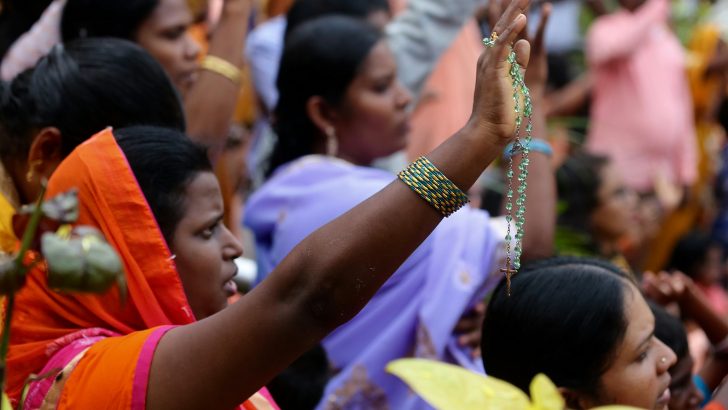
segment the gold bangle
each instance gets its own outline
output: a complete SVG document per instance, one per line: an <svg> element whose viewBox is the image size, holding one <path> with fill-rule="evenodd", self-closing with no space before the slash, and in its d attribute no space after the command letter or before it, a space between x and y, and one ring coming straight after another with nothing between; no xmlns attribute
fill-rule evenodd
<svg viewBox="0 0 728 410"><path fill-rule="evenodd" d="M228 79L237 85L240 85L241 81L240 69L233 64L219 57L212 55L206 55L201 63L201 68L218 74Z"/></svg>

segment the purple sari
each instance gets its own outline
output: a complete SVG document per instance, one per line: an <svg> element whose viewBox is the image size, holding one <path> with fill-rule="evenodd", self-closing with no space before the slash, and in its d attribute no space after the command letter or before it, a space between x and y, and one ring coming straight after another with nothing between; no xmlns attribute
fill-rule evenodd
<svg viewBox="0 0 728 410"><path fill-rule="evenodd" d="M336 374L328 385L318 409L428 409L428 405L411 392L399 379L386 373L385 368L390 361L405 357L429 358L458 364L466 368L482 372L481 359L472 359L469 350L458 345L453 329L460 318L492 289L500 279L498 268L502 253L502 220L492 219L485 212L466 207L443 221L385 284L363 310L352 320L339 328L322 341ZM357 166L325 156L308 156L281 167L265 185L251 197L247 205L245 224L254 231L260 272L263 278L306 236L374 194L395 179L394 175L377 169Z"/></svg>

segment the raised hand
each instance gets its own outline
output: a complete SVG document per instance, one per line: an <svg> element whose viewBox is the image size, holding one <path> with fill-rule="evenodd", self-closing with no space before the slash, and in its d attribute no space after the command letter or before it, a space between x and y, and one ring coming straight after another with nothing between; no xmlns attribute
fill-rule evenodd
<svg viewBox="0 0 728 410"><path fill-rule="evenodd" d="M484 129L487 135L491 135L498 139L497 144L506 144L512 140L514 136L516 115L513 97L513 82L509 74L510 64L506 59L512 48L516 55L516 60L524 69L528 65L530 50L530 43L524 39L517 40L526 26L526 17L523 13L527 10L530 0L512 0L497 22L493 25L493 31L499 36L492 47L486 47L478 62L473 112L470 119L470 123Z"/></svg>
<svg viewBox="0 0 728 410"><path fill-rule="evenodd" d="M662 305L666 305L675 302L679 302L691 283L691 279L680 272L670 274L666 272L660 272L658 275L651 272L645 272L643 276L642 287L643 292L649 297Z"/></svg>

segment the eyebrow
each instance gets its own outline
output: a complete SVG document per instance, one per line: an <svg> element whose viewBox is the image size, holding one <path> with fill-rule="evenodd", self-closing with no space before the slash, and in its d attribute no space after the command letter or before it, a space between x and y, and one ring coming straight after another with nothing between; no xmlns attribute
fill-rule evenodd
<svg viewBox="0 0 728 410"><path fill-rule="evenodd" d="M638 350L638 351L646 344L655 336L655 330L653 327L653 329L647 337L638 345L636 350Z"/></svg>

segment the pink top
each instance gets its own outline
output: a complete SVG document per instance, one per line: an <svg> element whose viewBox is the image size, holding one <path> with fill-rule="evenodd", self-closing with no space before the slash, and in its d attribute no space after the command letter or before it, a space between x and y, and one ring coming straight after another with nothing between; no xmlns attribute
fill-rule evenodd
<svg viewBox="0 0 728 410"><path fill-rule="evenodd" d="M32 67L44 56L49 53L53 46L61 42L60 33L60 26L63 9L67 0L56 0L49 5L40 18L27 33L23 34L9 49L0 66L0 76L3 81L9 81L22 72Z"/></svg>
<svg viewBox="0 0 728 410"><path fill-rule="evenodd" d="M669 8L667 0L649 0L634 12L622 10L598 19L588 31L586 48L587 60L594 77L593 102L587 147L590 151L608 155L623 174L627 184L640 191L652 190L657 175L674 184L689 185L697 178L697 153L692 101L687 80L685 58L681 45L667 26Z"/></svg>

